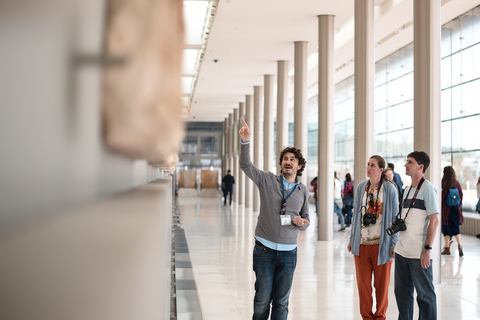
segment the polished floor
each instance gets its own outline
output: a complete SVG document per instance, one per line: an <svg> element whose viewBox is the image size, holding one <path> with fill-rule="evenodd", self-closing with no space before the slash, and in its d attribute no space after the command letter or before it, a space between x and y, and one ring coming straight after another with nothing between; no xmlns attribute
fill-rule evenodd
<svg viewBox="0 0 480 320"><path fill-rule="evenodd" d="M189 308L189 301L198 304L196 300L183 294L177 295L178 303L186 311L178 313L178 319L233 320L244 320L252 318L255 275L252 269L252 253L257 213L236 204L224 206L220 199L208 198L185 198L179 197L178 204L180 209L181 223L188 244L190 260L201 310L201 318L195 308ZM299 320L316 319L360 319L353 257L346 249L350 232L335 232L333 241L316 241L316 223L313 204L310 206L312 224L305 232L300 232L298 240L298 258L292 291L290 296L289 319ZM436 286L438 313L438 319L480 319L480 241L472 236L462 236L465 257L460 258L454 242L451 256L442 256L442 283ZM389 306L386 319L397 319L398 315L393 289L393 276L389 289ZM334 224L335 231L340 227ZM414 319L418 318L416 309Z"/></svg>

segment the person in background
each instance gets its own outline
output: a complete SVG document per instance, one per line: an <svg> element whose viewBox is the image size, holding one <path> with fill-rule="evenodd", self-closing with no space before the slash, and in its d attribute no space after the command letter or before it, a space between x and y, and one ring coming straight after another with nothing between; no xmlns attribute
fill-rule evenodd
<svg viewBox="0 0 480 320"><path fill-rule="evenodd" d="M334 173L334 212L338 215L339 219L339 223L341 224L341 229L340 227L339 231L345 231L345 225L344 216L342 212L343 204L343 202L341 196L341 183L337 176L336 170Z"/></svg>
<svg viewBox="0 0 480 320"><path fill-rule="evenodd" d="M476 206L476 210L479 214L480 212L480 178L479 176L476 186L477 192L477 196L478 200Z"/></svg>
<svg viewBox="0 0 480 320"><path fill-rule="evenodd" d="M410 187L404 196L401 218L404 222L398 225L406 228L395 228L399 235L398 241L395 247L395 284L394 289L399 315L398 319L413 319L414 307L414 289L417 293L418 315L418 320L437 320L437 309L435 289L433 282L433 273L431 253L439 222L438 192L428 180L424 179L424 175L430 163L429 155L422 151L414 151L409 154L405 165L406 175L410 176L412 182Z"/></svg>
<svg viewBox="0 0 480 320"><path fill-rule="evenodd" d="M289 298L297 261L297 241L299 230L305 230L309 225L309 199L310 195L308 187L298 181L298 176L302 175L306 162L300 150L294 147L288 147L280 152L279 163L281 170L279 175L258 169L251 161L250 152L250 146L251 132L245 120L241 119L243 123L239 133L241 139L240 168L257 186L260 194L260 208L255 231L255 244L253 252L253 269L256 276L255 287L253 320L265 320L269 318L271 308L271 319L286 320L288 316Z"/></svg>
<svg viewBox="0 0 480 320"><path fill-rule="evenodd" d="M314 194L316 213L318 212L317 195L317 181L318 177L316 176L311 180L310 184L312 187L313 192Z"/></svg>
<svg viewBox="0 0 480 320"><path fill-rule="evenodd" d="M368 179L362 182L357 186L352 227L349 243L347 249L353 253L354 257L360 306L360 313L363 319L386 319L386 313L388 306L388 289L390 281L391 267L393 262L394 250L398 237L398 233L391 236L387 234L387 230L395 219L398 209L398 199L397 188L385 178L384 172L385 168L385 161L381 156L375 155L369 159L367 167L367 175ZM376 304L376 313L372 311L373 304L372 291L372 272L374 279L373 284L375 288Z"/></svg>
<svg viewBox="0 0 480 320"><path fill-rule="evenodd" d="M394 171L394 167L395 167L393 163L389 163L388 162L387 167L391 169L394 175L393 181L395 182L399 189L402 192L401 197L403 194L403 183L401 178L399 174Z"/></svg>
<svg viewBox="0 0 480 320"><path fill-rule="evenodd" d="M347 173L345 176L344 187L342 191L343 205L344 203L345 209L347 214L345 224L346 222L346 227L350 227L351 223L352 212L354 200L354 183L350 174L351 173Z"/></svg>
<svg viewBox="0 0 480 320"><path fill-rule="evenodd" d="M399 210L401 210L402 198L402 192L398 186L393 180L394 176L394 173L392 169L391 168L387 168L385 171L385 175L386 179L394 184L397 189L397 191L399 195Z"/></svg>
<svg viewBox="0 0 480 320"><path fill-rule="evenodd" d="M453 236L457 241L460 258L464 255L461 243L460 226L463 222L462 206L463 196L462 188L456 177L455 171L452 166L446 166L443 171L442 184L442 232L444 236L445 245L441 255L451 255L450 247L453 242ZM460 205L448 206L446 202L449 189L454 187L458 189L460 198Z"/></svg>
<svg viewBox="0 0 480 320"><path fill-rule="evenodd" d="M222 181L222 185L224 189L224 205L228 204L227 203L227 196L229 193L229 204L230 206L232 202L233 186L235 184L235 180L233 176L231 175L231 171L229 170L227 170L227 174L223 177Z"/></svg>

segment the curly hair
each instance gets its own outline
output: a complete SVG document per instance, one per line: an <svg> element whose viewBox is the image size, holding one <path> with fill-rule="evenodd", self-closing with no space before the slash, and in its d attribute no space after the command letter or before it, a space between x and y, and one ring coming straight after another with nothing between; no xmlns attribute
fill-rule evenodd
<svg viewBox="0 0 480 320"><path fill-rule="evenodd" d="M301 150L294 147L286 147L280 154L279 161L280 169L282 165L282 160L284 156L286 153L290 153L294 154L296 159L298 159L299 165L302 165L302 168L297 171L297 176L301 176L307 162L303 156ZM282 173L282 170L279 171Z"/></svg>

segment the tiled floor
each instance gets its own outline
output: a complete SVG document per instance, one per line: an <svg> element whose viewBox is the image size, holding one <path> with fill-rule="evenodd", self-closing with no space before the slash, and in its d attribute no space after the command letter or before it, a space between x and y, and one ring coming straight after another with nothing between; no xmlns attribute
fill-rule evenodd
<svg viewBox="0 0 480 320"><path fill-rule="evenodd" d="M207 320L244 320L252 318L255 275L252 270L252 252L257 214L234 203L231 207L224 207L220 199L204 198L180 198L179 203L182 221L187 241L203 317ZM298 259L290 301L289 319L299 320L308 319L360 319L353 258L346 248L350 231L336 232L333 241L325 242L316 241L316 224L313 204L310 208L312 224L306 231L300 233L298 241ZM436 286L438 313L438 319L480 319L480 241L472 236L463 236L462 240L465 254L464 258L459 258L455 242L453 246L452 256L442 256L442 284ZM387 319L396 319L398 315L393 289L393 277L390 286ZM178 314L178 319L197 319L195 315L187 313ZM177 303L188 305L188 299ZM418 318L416 309L414 319Z"/></svg>

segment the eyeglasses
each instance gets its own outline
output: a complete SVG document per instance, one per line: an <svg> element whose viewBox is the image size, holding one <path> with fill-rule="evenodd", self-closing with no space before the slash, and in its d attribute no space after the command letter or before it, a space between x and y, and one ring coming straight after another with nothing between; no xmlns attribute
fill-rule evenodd
<svg viewBox="0 0 480 320"><path fill-rule="evenodd" d="M369 206L372 207L374 206L373 195L373 193L372 193L370 194L369 195Z"/></svg>
<svg viewBox="0 0 480 320"><path fill-rule="evenodd" d="M286 211L286 201L284 198L282 201L281 211L280 212L281 215L285 215Z"/></svg>

